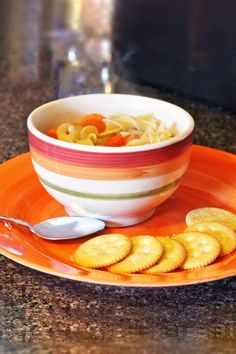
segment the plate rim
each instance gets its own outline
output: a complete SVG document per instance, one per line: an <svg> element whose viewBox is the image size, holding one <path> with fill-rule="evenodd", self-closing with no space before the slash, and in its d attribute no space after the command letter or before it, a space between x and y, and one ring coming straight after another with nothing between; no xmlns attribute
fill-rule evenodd
<svg viewBox="0 0 236 354"><path fill-rule="evenodd" d="M15 256L13 254L8 252L4 250L3 252L0 247L0 255L2 255L8 259L29 269L34 270L47 275L54 276L61 278L65 280L71 280L84 283L97 285L117 287L117 286L121 287L132 288L132 287L139 288L162 288L169 287L167 288L185 286L197 285L219 280L231 278L236 276L236 269L235 274L223 275L216 278L212 278L201 280L192 281L184 283L177 283L165 284L165 285L157 283L143 284L145 283L113 283L110 281L97 281L93 279L89 278L82 278L78 275L72 275L65 273L54 271L48 271L49 268L41 266L35 267L33 262L27 261L19 261L18 258L21 259L23 258Z"/></svg>

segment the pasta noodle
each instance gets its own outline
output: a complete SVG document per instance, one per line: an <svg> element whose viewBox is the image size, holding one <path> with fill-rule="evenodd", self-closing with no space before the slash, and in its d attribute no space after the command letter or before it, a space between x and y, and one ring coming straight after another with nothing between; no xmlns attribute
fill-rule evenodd
<svg viewBox="0 0 236 354"><path fill-rule="evenodd" d="M104 117L99 114L91 114L80 118L76 121L69 123L63 123L56 128L56 135L59 140L77 144L101 146L125 146L129 147L156 143L170 139L178 135L178 132L175 124L169 129L164 126L163 122L155 118L153 113L147 113L149 114L134 117L130 115L120 115L108 117Z"/></svg>

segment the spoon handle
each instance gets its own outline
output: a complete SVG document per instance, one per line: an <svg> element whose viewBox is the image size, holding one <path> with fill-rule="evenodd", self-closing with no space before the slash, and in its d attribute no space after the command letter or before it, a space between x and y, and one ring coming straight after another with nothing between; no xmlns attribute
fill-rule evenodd
<svg viewBox="0 0 236 354"><path fill-rule="evenodd" d="M31 229L31 225L28 223L22 220L15 218L8 217L0 215L0 222L1 220L4 221L8 221L13 222L20 225L24 226Z"/></svg>

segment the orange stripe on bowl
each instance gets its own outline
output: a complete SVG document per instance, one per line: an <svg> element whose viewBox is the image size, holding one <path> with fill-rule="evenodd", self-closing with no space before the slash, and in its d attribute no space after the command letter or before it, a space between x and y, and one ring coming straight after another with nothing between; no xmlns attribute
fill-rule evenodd
<svg viewBox="0 0 236 354"><path fill-rule="evenodd" d="M161 176L166 174L171 173L179 169L188 163L191 151L191 148L185 151L177 157L172 159L169 161L158 165L141 167L131 168L112 168L106 167L98 168L83 167L76 165L63 163L50 158L46 157L31 147L31 154L33 159L37 164L46 169L52 172L60 174L64 176L79 178L83 179L100 180L124 180L136 178L149 178Z"/></svg>

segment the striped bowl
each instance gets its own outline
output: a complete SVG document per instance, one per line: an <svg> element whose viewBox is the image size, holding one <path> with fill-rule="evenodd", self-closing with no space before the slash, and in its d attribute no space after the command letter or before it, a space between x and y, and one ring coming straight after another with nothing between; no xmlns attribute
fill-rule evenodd
<svg viewBox="0 0 236 354"><path fill-rule="evenodd" d="M140 96L113 94L95 94L71 97L51 102L39 107L32 112L28 119L28 131L30 148L33 165L40 181L49 194L64 206L68 215L84 215L94 217L105 221L108 226L125 226L135 224L143 221L150 217L158 206L174 193L180 182L189 164L194 124L192 117L184 110L179 107L164 101ZM170 128L174 122L180 134L175 138L159 143L133 147L101 147L80 145L56 140L44 134L48 129L56 126L63 122L73 120L80 115L86 114L96 112L106 115L128 114L133 116L145 114L152 112Z"/></svg>

